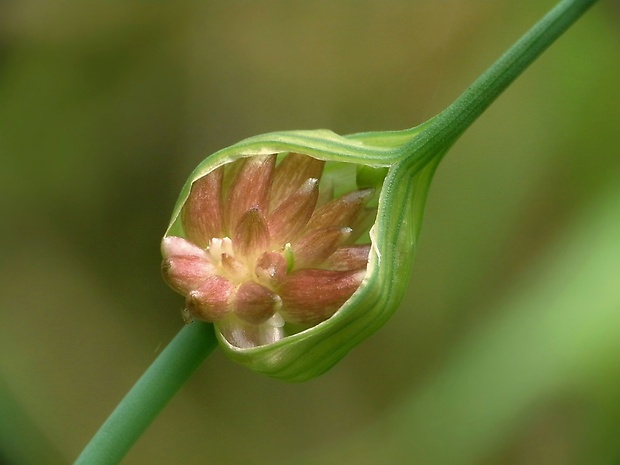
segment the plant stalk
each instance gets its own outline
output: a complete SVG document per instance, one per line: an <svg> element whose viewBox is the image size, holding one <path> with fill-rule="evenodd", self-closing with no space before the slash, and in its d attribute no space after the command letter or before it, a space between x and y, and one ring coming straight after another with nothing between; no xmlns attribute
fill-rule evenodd
<svg viewBox="0 0 620 465"><path fill-rule="evenodd" d="M211 324L195 322L185 326L161 353L118 405L88 444L76 461L74 465L109 465L118 464L168 402L218 344Z"/></svg>
<svg viewBox="0 0 620 465"><path fill-rule="evenodd" d="M579 19L598 0L562 0L512 46L448 107L431 120L419 134L412 138L410 142L404 145L403 150L407 155L410 163L421 167L438 154L441 156L460 136L497 98L507 88L557 39Z"/></svg>

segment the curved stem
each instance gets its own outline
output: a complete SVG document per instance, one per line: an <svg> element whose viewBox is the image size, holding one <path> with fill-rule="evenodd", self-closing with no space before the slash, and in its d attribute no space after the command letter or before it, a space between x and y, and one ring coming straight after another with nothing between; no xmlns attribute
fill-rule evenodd
<svg viewBox="0 0 620 465"><path fill-rule="evenodd" d="M110 465L119 463L133 445L173 396L218 344L211 324L195 322L185 326L161 353L118 405L88 444L76 461L74 465Z"/></svg>
<svg viewBox="0 0 620 465"><path fill-rule="evenodd" d="M445 152L458 138L522 72L526 69L591 6L598 0L562 0L523 36L485 72L452 104L426 124L424 129L402 148L412 162L421 167L438 153Z"/></svg>

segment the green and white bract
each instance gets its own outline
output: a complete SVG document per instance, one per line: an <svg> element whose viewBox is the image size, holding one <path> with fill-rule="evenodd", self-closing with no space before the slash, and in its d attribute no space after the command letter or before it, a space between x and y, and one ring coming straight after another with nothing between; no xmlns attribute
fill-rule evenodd
<svg viewBox="0 0 620 465"><path fill-rule="evenodd" d="M342 137L326 130L273 133L246 139L207 158L194 171L183 188L162 243L164 277L171 287L186 297L185 320L199 319L214 323L221 346L231 358L259 372L288 381L302 381L318 375L330 368L358 343L378 329L395 310L402 299L409 277L427 189L436 164L413 163L398 148L417 131L371 133Z"/></svg>

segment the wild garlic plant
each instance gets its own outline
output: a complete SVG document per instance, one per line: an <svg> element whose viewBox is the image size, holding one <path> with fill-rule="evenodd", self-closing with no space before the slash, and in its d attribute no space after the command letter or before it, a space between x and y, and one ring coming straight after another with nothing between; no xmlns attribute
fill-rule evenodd
<svg viewBox="0 0 620 465"><path fill-rule="evenodd" d="M467 89L453 104L425 123L408 130L364 133L342 137L328 130L278 132L251 137L210 156L197 166L183 187L162 241L163 273L168 284L185 298L183 317L187 324L124 398L78 458L77 464L117 464L173 395L218 344L229 357L254 370L287 381L303 381L322 374L386 322L399 305L409 281L428 190L434 172L444 154L488 106L561 34L567 30L596 0L562 0Z"/></svg>

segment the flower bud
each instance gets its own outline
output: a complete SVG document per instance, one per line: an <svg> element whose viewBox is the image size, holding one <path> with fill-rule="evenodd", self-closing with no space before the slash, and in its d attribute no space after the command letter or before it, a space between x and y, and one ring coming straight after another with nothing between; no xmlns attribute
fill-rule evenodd
<svg viewBox="0 0 620 465"><path fill-rule="evenodd" d="M174 290L183 294L187 293L197 288L206 279L214 274L216 270L214 265L209 260L207 254L204 250L184 239L179 237L170 236L165 238L162 242L162 248L165 259L162 263L162 272L166 281Z"/></svg>
<svg viewBox="0 0 620 465"><path fill-rule="evenodd" d="M281 298L266 287L252 281L247 281L240 285L237 291L235 299L236 313L239 318L251 324L259 325L265 322L274 315L281 305Z"/></svg>
<svg viewBox="0 0 620 465"><path fill-rule="evenodd" d="M426 193L436 164L410 164L391 138L403 142L403 134L373 133L342 137L327 131L297 131L263 135L246 140L213 154L196 168L183 188L162 243L164 277L171 287L185 297L188 317L214 323L222 348L231 358L258 371L280 379L300 381L319 375L332 366L357 344L381 326L399 305L408 281Z"/></svg>
<svg viewBox="0 0 620 465"><path fill-rule="evenodd" d="M316 269L301 269L290 274L278 290L283 303L281 312L285 320L293 323L315 325L326 320L334 314L359 286L365 275L365 270L357 271L339 271Z"/></svg>
<svg viewBox="0 0 620 465"><path fill-rule="evenodd" d="M252 257L264 252L269 246L270 242L270 232L266 222L258 207L254 206L246 211L239 219L234 229L233 240L233 249L235 254L241 257Z"/></svg>
<svg viewBox="0 0 620 465"><path fill-rule="evenodd" d="M311 230L292 246L293 253L296 268L309 268L321 266L326 260L338 250L338 246L342 244L350 236L352 229L348 227L327 227Z"/></svg>
<svg viewBox="0 0 620 465"><path fill-rule="evenodd" d="M205 279L197 289L188 293L187 298L187 310L190 315L196 317L205 321L212 322L220 320L231 311L231 301L235 291L234 285L228 280L222 276L214 275Z"/></svg>

